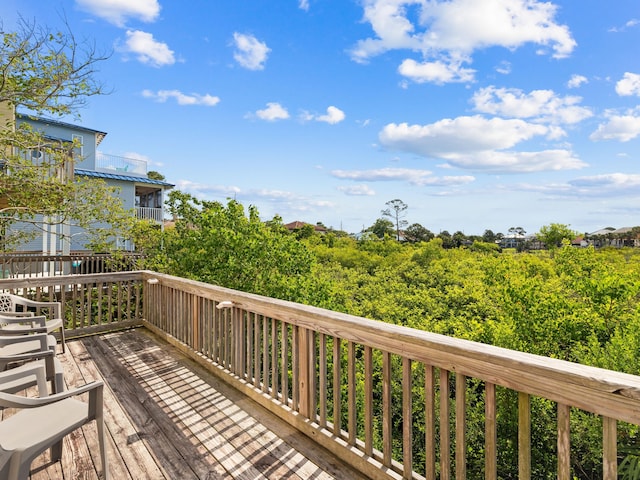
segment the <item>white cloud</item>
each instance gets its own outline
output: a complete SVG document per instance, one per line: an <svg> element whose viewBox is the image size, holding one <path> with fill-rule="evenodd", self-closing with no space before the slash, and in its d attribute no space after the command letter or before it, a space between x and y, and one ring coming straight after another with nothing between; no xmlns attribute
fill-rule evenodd
<svg viewBox="0 0 640 480"><path fill-rule="evenodd" d="M520 190L535 191L552 197L603 198L623 197L628 198L635 195L640 195L640 174L613 173L596 175L580 177L561 184L538 185L526 184L517 186Z"/></svg>
<svg viewBox="0 0 640 480"><path fill-rule="evenodd" d="M255 116L263 120L272 121L288 119L290 116L287 110L278 103L274 102L269 102L266 109L256 111Z"/></svg>
<svg viewBox="0 0 640 480"><path fill-rule="evenodd" d="M588 79L585 76L574 74L567 83L567 87L570 88L577 88L583 85L584 84L588 83Z"/></svg>
<svg viewBox="0 0 640 480"><path fill-rule="evenodd" d="M498 73L505 75L510 74L512 70L512 66L510 62L506 61L502 61L495 69Z"/></svg>
<svg viewBox="0 0 640 480"><path fill-rule="evenodd" d="M323 122L331 124L335 124L339 123L344 120L346 116L344 112L338 108L334 106L329 106L327 109L327 113L323 115L312 114L306 111L301 113L300 118L303 121L314 121Z"/></svg>
<svg viewBox="0 0 640 480"><path fill-rule="evenodd" d="M453 82L471 82L474 78L475 70L461 67L461 63L446 63L440 60L429 62L419 63L412 59L405 59L398 68L398 72L402 75L418 83L431 82L437 84L441 84Z"/></svg>
<svg viewBox="0 0 640 480"><path fill-rule="evenodd" d="M579 169L588 166L568 150L556 149L531 152L503 151L488 151L480 152L470 155L453 156L448 159L449 163L456 167L470 170L497 173L531 173L549 171L555 171Z"/></svg>
<svg viewBox="0 0 640 480"><path fill-rule="evenodd" d="M129 30L126 33L126 50L137 55L138 60L143 63L158 67L175 63L174 52L170 50L167 44L154 39L152 34L137 30L133 31Z"/></svg>
<svg viewBox="0 0 640 480"><path fill-rule="evenodd" d="M299 8L303 10L308 11L309 9L309 1L307 0L299 0Z"/></svg>
<svg viewBox="0 0 640 480"><path fill-rule="evenodd" d="M320 122L325 122L331 124L335 124L339 123L344 120L346 116L343 111L338 108L334 106L329 106L327 109L327 114L317 116L315 119Z"/></svg>
<svg viewBox="0 0 640 480"><path fill-rule="evenodd" d="M78 7L83 10L100 17L120 27L124 26L127 18L131 18L147 22L152 22L156 20L160 12L160 6L157 0L76 0Z"/></svg>
<svg viewBox="0 0 640 480"><path fill-rule="evenodd" d="M618 95L625 96L635 95L636 96L640 96L640 75L632 73L626 72L621 80L616 83L616 91Z"/></svg>
<svg viewBox="0 0 640 480"><path fill-rule="evenodd" d="M221 102L219 97L207 94L203 95L197 94L185 94L177 90L160 90L157 92L153 92L149 90L144 90L142 93L143 97L155 99L157 101L163 103L171 98L175 99L178 105L193 105L214 106Z"/></svg>
<svg viewBox="0 0 640 480"><path fill-rule="evenodd" d="M574 96L560 97L551 90L535 90L526 94L518 89L498 88L491 86L477 90L471 100L474 105L474 109L479 112L516 118L529 118L546 123L563 124L575 124L594 115L588 108L576 105L582 101L582 97Z"/></svg>
<svg viewBox="0 0 640 480"><path fill-rule="evenodd" d="M417 186L445 186L466 184L475 181L474 176L453 176L437 177L433 176L431 171L415 169L391 168L384 168L372 170L335 170L330 173L336 178L360 181L404 181Z"/></svg>
<svg viewBox="0 0 640 480"><path fill-rule="evenodd" d="M267 47L266 43L259 41L252 35L243 34L236 32L233 34L235 47L234 58L241 66L250 70L262 70L267 59L268 54L271 50Z"/></svg>
<svg viewBox="0 0 640 480"><path fill-rule="evenodd" d="M591 134L589 138L594 141L609 140L617 140L622 142L626 142L640 136L640 109L630 111L625 114L620 115L610 112L605 113L608 118L607 122L599 125L596 131Z"/></svg>
<svg viewBox="0 0 640 480"><path fill-rule="evenodd" d="M510 148L522 141L531 139L535 136L548 134L548 128L544 126L530 123L517 119L502 119L498 118L486 119L481 116L464 116L453 119L444 119L429 125L387 124L379 134L380 142L387 147L415 153L429 157L433 156L442 158L465 153L489 150Z"/></svg>
<svg viewBox="0 0 640 480"><path fill-rule="evenodd" d="M186 180L178 180L176 183L176 188L180 190L200 198L225 197L232 197L242 192L238 186L228 186L203 184Z"/></svg>
<svg viewBox="0 0 640 480"><path fill-rule="evenodd" d="M421 52L423 63L433 70L441 63L452 63L451 71L459 71L461 63L470 62L473 51L497 46L513 50L527 43L533 43L552 50L552 55L557 58L567 57L577 45L566 26L555 23L556 6L550 3L533 0L435 0L427 2L423 0L364 0L364 20L369 23L375 33L374 37L358 41L351 51L351 56L355 61L364 62L373 56L395 49L402 49ZM404 71L416 74L418 62L404 66ZM442 74L436 75L431 73L417 77L442 79ZM456 80L462 76L453 76Z"/></svg>
<svg viewBox="0 0 640 480"><path fill-rule="evenodd" d="M485 118L480 116L466 116L453 119L444 119L429 125L387 124L379 134L380 143L385 147L416 154L429 158L438 158L446 160L450 165L463 169L499 172L532 172L550 170L560 170L581 168L586 165L567 150L548 150L537 152L515 152L505 151L524 141L529 140L537 136L557 136L557 130L543 125L526 122L520 119Z"/></svg>
<svg viewBox="0 0 640 480"><path fill-rule="evenodd" d="M373 196L376 192L367 185L361 184L362 185L342 186L336 188L347 195L354 196Z"/></svg>
<svg viewBox="0 0 640 480"><path fill-rule="evenodd" d="M619 32L624 32L626 29L635 27L635 26L640 24L640 20L636 19L631 19L625 23L623 27L613 27L608 30L610 32L618 33Z"/></svg>

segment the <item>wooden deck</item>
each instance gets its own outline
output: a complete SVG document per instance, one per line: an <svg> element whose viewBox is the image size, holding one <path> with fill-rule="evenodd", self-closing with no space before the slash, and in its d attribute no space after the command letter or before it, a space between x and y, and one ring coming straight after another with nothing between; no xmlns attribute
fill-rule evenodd
<svg viewBox="0 0 640 480"><path fill-rule="evenodd" d="M96 379L105 380L105 402L110 477L115 480L130 479L359 479L364 478L307 438L238 392L207 373L191 361L144 329L120 332L67 341L67 353L60 356L64 364L67 386L72 387ZM90 425L65 438L62 462L51 463L48 451L32 463L31 479L101 479L95 426Z"/></svg>

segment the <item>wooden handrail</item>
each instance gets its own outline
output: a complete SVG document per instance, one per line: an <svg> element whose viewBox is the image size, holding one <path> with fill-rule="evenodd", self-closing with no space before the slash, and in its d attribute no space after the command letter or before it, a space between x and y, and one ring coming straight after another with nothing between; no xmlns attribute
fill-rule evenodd
<svg viewBox="0 0 640 480"><path fill-rule="evenodd" d="M513 391L518 427L516 457L519 478L531 478L536 465L532 460L532 404L538 399L555 402L557 414L557 479L571 479L571 418L576 408L600 416L602 424L602 479L617 479L617 435L618 421L640 425L640 377L467 341L295 303L259 296L148 271L96 275L0 280L0 289L50 296L63 295L75 310L92 309L91 322L68 319L71 334L142 323L212 372L300 430L344 460L374 479L465 478L472 475L467 468L469 450L484 452L483 470L485 479L499 479L499 418L506 413L497 398ZM484 415L483 426L475 422L473 428L484 428L483 434L470 436L469 409ZM484 439L483 446L470 443L479 437ZM415 445L423 445L421 454L415 455Z"/></svg>
<svg viewBox="0 0 640 480"><path fill-rule="evenodd" d="M437 460L441 478L466 478L466 387L469 379L482 382L485 390L486 444L480 447L486 451L485 478L496 478L496 386L518 393L520 414L519 457L521 478L531 477L531 397L540 397L556 402L558 408L558 478L568 478L570 438L569 423L570 408L576 408L602 416L605 427L604 440L603 478L616 479L615 425L618 420L640 425L640 377L510 350L317 308L231 290L194 281L144 271L144 278L153 278L154 283L146 285L149 302L145 302L147 325L236 386L374 478L419 478L417 470L431 478ZM416 409L411 400L415 388L421 388L425 395L426 464L416 468L411 453L412 429L408 428ZM393 438L388 411L392 405L403 407L401 438ZM373 425L381 425L383 439L373 448ZM424 373L422 385L411 385L418 364ZM371 377L382 378L382 391L373 393ZM402 370L392 375L389 370L392 357L398 360ZM400 442L404 454L398 459L389 450ZM394 377L402 379L400 392L390 387ZM373 354L386 360L374 366L369 358ZM357 395L364 395L362 411L358 411ZM223 302L231 302L232 309L215 309ZM440 441L436 446L435 423L439 425ZM364 377L366 386L357 384L358 372ZM371 399L379 394L383 398L374 405ZM455 424L453 431L448 430L451 418ZM194 348L194 338L199 338L198 349ZM200 305L196 313L191 304Z"/></svg>

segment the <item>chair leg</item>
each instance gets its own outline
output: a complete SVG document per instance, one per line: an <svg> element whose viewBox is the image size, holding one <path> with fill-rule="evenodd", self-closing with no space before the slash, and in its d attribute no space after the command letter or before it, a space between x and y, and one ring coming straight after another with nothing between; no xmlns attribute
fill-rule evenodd
<svg viewBox="0 0 640 480"><path fill-rule="evenodd" d="M31 464L31 460L23 455L21 454L25 452L14 452L11 459L9 471L8 480L27 480L29 476Z"/></svg>
<svg viewBox="0 0 640 480"><path fill-rule="evenodd" d="M64 324L60 330L60 335L62 348L62 352L63 354L66 353L66 346L65 333Z"/></svg>
<svg viewBox="0 0 640 480"><path fill-rule="evenodd" d="M107 457L106 450L106 440L105 433L104 422L103 418L98 418L96 421L98 437L100 452L103 474L103 480L109 480L109 474Z"/></svg>
<svg viewBox="0 0 640 480"><path fill-rule="evenodd" d="M52 462L56 462L60 460L61 460L62 454L63 443L62 439L51 446L50 452L51 454L51 458Z"/></svg>

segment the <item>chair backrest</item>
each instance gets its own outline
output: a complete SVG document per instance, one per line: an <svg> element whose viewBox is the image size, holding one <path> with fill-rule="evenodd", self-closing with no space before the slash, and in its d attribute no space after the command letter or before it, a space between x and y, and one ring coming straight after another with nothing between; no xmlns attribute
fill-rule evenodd
<svg viewBox="0 0 640 480"><path fill-rule="evenodd" d="M4 293L0 293L0 312L11 312L15 311L15 305L12 298L11 299L11 294Z"/></svg>

